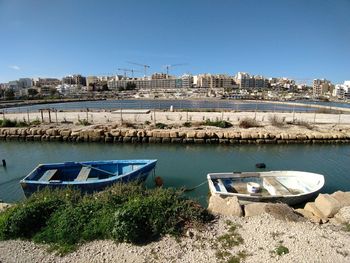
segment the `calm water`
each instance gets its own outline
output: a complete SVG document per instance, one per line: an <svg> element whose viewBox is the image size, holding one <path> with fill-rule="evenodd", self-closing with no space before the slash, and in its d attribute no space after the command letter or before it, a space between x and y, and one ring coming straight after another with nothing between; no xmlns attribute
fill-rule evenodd
<svg viewBox="0 0 350 263"><path fill-rule="evenodd" d="M114 159L138 159L143 158L158 159L156 174L164 179L165 185L175 187L184 186L190 188L195 186L206 180L206 174L210 172L245 171L256 171L255 164L259 162L266 162L268 170L301 170L324 174L326 178L326 185L322 192L331 192L337 190L343 190L350 191L350 174L349 170L350 152L350 145L264 145L260 146L252 145L233 146L193 145L143 145L125 144L121 145L88 143L84 144L11 142L0 142L0 159L7 159L7 168L0 166L0 199L6 202L11 202L23 199L24 195L18 182L39 163L51 162ZM205 204L208 191L208 186L204 185L189 194ZM147 186L154 186L151 176L147 181Z"/></svg>
<svg viewBox="0 0 350 263"><path fill-rule="evenodd" d="M308 107L305 103L305 107L261 102L257 101L255 102L236 100L161 100L103 100L101 101L91 101L75 102L59 103L18 107L3 109L7 112L17 112L38 111L38 109L47 108L52 108L60 110L79 110L88 108L91 109L163 109L169 109L171 105L176 109L221 109L241 111L265 111L288 112L292 111L305 112L312 112L317 111L317 109Z"/></svg>

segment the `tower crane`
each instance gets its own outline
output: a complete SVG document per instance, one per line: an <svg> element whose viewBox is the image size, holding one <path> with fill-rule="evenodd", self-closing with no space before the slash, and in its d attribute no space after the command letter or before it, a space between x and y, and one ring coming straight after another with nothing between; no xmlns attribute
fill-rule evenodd
<svg viewBox="0 0 350 263"><path fill-rule="evenodd" d="M128 61L127 63L135 65L144 67L144 72L145 78L147 75L147 68L151 68L150 67L149 65L137 63Z"/></svg>
<svg viewBox="0 0 350 263"><path fill-rule="evenodd" d="M180 66L187 65L187 63L182 63L178 64L166 65L162 66L166 68L166 74L169 75L169 69L176 66Z"/></svg>
<svg viewBox="0 0 350 263"><path fill-rule="evenodd" d="M140 72L140 71L132 69L118 68L118 71L124 71L124 76L126 79L126 72L131 72L132 74L132 79L134 76L134 72Z"/></svg>

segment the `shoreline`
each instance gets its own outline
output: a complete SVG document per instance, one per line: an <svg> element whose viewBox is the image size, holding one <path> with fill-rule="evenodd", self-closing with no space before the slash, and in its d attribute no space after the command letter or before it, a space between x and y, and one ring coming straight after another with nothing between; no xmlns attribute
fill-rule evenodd
<svg viewBox="0 0 350 263"><path fill-rule="evenodd" d="M250 112L180 112L158 111L129 111L125 110L120 112L85 112L81 111L46 113L21 113L7 114L5 119L17 120L29 122L34 120L40 124L29 127L0 128L0 140L39 141L126 143L173 143L220 144L288 144L301 143L305 144L326 143L350 143L350 114L296 113ZM213 123L229 123L233 126L229 128L221 128L207 125L208 122ZM247 120L254 124L250 127L240 128L241 122Z"/></svg>

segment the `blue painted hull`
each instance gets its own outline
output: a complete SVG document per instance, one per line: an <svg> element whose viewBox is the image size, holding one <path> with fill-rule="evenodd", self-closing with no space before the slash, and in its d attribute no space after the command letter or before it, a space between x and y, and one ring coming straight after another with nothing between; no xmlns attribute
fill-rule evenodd
<svg viewBox="0 0 350 263"><path fill-rule="evenodd" d="M63 189L69 187L80 190L85 193L91 193L96 191L100 191L116 183L123 183L135 181L144 182L155 167L157 160L113 160L109 161L73 162L62 163L42 164L38 166L20 182L26 198L35 192L47 187L51 189Z"/></svg>

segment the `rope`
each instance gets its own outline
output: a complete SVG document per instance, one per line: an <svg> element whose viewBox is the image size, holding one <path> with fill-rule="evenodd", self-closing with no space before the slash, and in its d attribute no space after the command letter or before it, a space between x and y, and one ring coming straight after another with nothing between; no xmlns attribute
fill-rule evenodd
<svg viewBox="0 0 350 263"><path fill-rule="evenodd" d="M185 187L184 191L187 192L192 191L205 184L209 181L206 180L205 181L196 186L192 188L188 188L186 189Z"/></svg>

